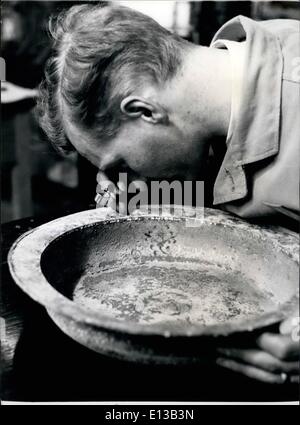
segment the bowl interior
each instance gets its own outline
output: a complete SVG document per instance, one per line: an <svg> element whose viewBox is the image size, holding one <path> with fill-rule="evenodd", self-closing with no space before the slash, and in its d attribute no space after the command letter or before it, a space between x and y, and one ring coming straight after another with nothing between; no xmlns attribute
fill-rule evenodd
<svg viewBox="0 0 300 425"><path fill-rule="evenodd" d="M238 320L251 319L276 310L283 304L289 301L297 291L298 273L297 264L281 250L275 248L271 240L261 236L259 232L252 232L247 226L242 231L240 227L213 224L190 228L186 226L183 220L144 219L137 221L123 221L101 222L79 227L62 235L51 243L42 254L41 269L49 283L58 291L76 303L115 319L152 326L159 324L170 330L183 330L192 325L217 325Z"/></svg>

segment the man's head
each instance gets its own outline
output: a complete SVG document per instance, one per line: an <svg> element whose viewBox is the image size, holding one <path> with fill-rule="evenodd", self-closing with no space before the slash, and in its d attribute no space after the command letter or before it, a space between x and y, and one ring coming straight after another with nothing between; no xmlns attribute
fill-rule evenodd
<svg viewBox="0 0 300 425"><path fill-rule="evenodd" d="M123 163L137 174L149 177L171 177L180 174L184 175L198 155L195 143L196 132L191 126L187 129L184 121L189 119L189 111L180 111L185 94L174 97L174 80L180 77L185 57L194 46L179 37L169 32L152 19L138 12L124 7L109 5L104 6L82 5L73 8L59 16L51 26L55 54L48 64L45 81L42 86L38 110L42 126L57 148L63 152L75 149L103 171L119 163Z"/></svg>

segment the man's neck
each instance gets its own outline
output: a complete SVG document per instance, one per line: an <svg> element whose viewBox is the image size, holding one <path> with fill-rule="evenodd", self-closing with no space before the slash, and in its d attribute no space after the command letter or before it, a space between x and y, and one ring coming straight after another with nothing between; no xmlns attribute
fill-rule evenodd
<svg viewBox="0 0 300 425"><path fill-rule="evenodd" d="M170 112L177 113L177 120L181 114L182 122L186 121L192 127L194 132L198 125L199 135L202 139L206 137L222 136L226 137L229 127L231 108L232 79L229 55L227 50L216 49L197 46L192 48L186 55L182 69L170 85L167 96L169 105Z"/></svg>

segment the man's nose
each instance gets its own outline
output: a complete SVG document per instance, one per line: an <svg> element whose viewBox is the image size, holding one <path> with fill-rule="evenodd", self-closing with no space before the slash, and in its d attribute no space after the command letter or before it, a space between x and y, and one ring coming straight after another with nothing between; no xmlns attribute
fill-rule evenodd
<svg viewBox="0 0 300 425"><path fill-rule="evenodd" d="M122 160L119 156L113 155L109 154L111 155L103 155L100 160L99 163L99 167L98 167L101 171L106 172L109 170L117 168L122 161Z"/></svg>
<svg viewBox="0 0 300 425"><path fill-rule="evenodd" d="M117 157L119 158L114 157L116 158L110 158L109 160L107 159L102 162L101 163L99 169L100 171L104 172L109 179L114 182L118 182L119 180L119 173L124 172L127 168L126 164L125 163L122 159L122 158Z"/></svg>

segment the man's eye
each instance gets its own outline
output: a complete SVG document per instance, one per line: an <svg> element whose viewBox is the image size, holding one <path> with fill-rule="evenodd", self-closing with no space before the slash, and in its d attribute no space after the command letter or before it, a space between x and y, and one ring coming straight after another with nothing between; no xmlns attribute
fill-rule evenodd
<svg viewBox="0 0 300 425"><path fill-rule="evenodd" d="M151 117L152 116L152 112L148 109L144 109L143 114L143 115L147 117Z"/></svg>

